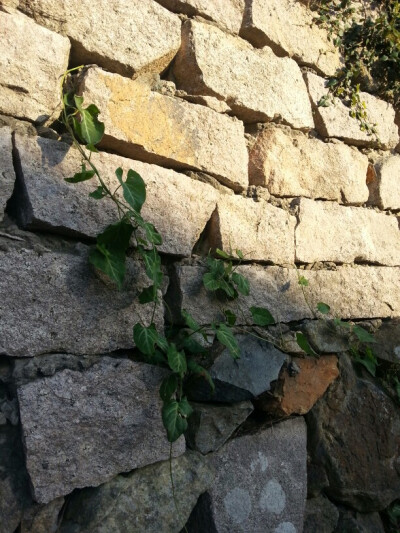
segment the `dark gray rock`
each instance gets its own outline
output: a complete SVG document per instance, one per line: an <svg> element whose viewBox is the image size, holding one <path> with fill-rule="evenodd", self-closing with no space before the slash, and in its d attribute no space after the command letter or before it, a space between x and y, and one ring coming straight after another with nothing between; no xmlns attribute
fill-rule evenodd
<svg viewBox="0 0 400 533"><path fill-rule="evenodd" d="M385 393L369 380L357 378L347 356L342 355L339 361L341 377L330 388L324 397L320 399L306 418L309 430L309 451L315 464L322 466L325 470L329 481L329 487L325 488L326 493L331 499L344 503L361 512L380 511L400 495L400 460L398 443L400 438L400 416L399 409Z"/></svg>
<svg viewBox="0 0 400 533"><path fill-rule="evenodd" d="M333 533L337 525L339 517L339 512L336 506L330 502L325 496L321 496L306 501L306 506L303 533Z"/></svg>
<svg viewBox="0 0 400 533"><path fill-rule="evenodd" d="M0 429L0 533L13 533L20 522L24 509L31 504L31 499L28 487L29 479L24 464L22 448L19 431L18 429L10 426L2 426Z"/></svg>
<svg viewBox="0 0 400 533"><path fill-rule="evenodd" d="M363 514L352 510L344 509L340 509L340 516L339 521L334 533L384 533L385 531L379 513L369 513Z"/></svg>
<svg viewBox="0 0 400 533"><path fill-rule="evenodd" d="M272 344L249 335L236 335L240 350L240 359L234 360L226 349L217 357L209 370L215 386L215 391L212 391L206 381L198 380L196 386L190 393L193 398L201 401L208 400L218 402L232 403L251 399L271 389L271 383L277 379L283 364L288 360L288 355L275 348Z"/></svg>
<svg viewBox="0 0 400 533"><path fill-rule="evenodd" d="M374 346L374 352L376 356L392 363L400 364L400 319L394 319L383 323L380 328L374 334L377 343Z"/></svg>
<svg viewBox="0 0 400 533"><path fill-rule="evenodd" d="M24 512L20 527L22 533L58 533L59 521L59 515L64 503L64 498L57 498L57 499L45 505L34 504Z"/></svg>
<svg viewBox="0 0 400 533"><path fill-rule="evenodd" d="M189 426L186 435L187 442L190 447L204 454L218 450L228 439L237 428L243 423L253 410L253 404L249 401L227 406L214 405L195 403L191 403L194 411L189 420Z"/></svg>
<svg viewBox="0 0 400 533"><path fill-rule="evenodd" d="M18 389L18 394L27 468L32 482L35 500L41 503L46 503L73 490L90 485L95 486L108 480L117 473L124 472L166 459L169 455L170 448L161 420L161 403L158 392L159 383L166 374L164 370L150 365L123 360L104 358L100 363L83 372L65 370L53 376L22 385ZM185 447L183 437L173 446L174 456L184 452Z"/></svg>
<svg viewBox="0 0 400 533"><path fill-rule="evenodd" d="M200 494L207 490L213 483L214 474L205 458L195 452L188 452L171 462L178 511L175 506L171 486L169 461L148 466L123 476L118 476L106 483L94 489L85 489L76 493L72 496L65 514L65 519L59 533L177 533L184 525Z"/></svg>
<svg viewBox="0 0 400 533"><path fill-rule="evenodd" d="M78 253L73 254L45 251L41 252L25 248L20 244L13 243L13 248L5 252L0 250L0 293L2 297L0 301L0 352L11 356L24 357L53 352L66 352L78 354L89 354L102 353L133 347L132 326L139 321L150 323L153 304L140 305L138 299L138 294L142 288L149 285L149 281L144 271L142 264L133 260L128 260L125 288L120 291L101 282L91 269L88 260L88 247L81 245ZM160 305L154 318L158 329L163 323L162 310Z"/></svg>
<svg viewBox="0 0 400 533"><path fill-rule="evenodd" d="M307 482L306 473L306 429L302 417L279 424L253 435L248 435L231 440L220 450L209 457L216 470L216 478L207 496L201 499L195 513L209 517L208 529L200 530L192 518L189 522L188 533L208 531L215 533L298 533L302 531Z"/></svg>
<svg viewBox="0 0 400 533"><path fill-rule="evenodd" d="M12 157L12 148L11 129L7 127L2 127L0 126L0 222L3 218L7 202L10 198L14 189L15 175Z"/></svg>
<svg viewBox="0 0 400 533"><path fill-rule="evenodd" d="M349 344L348 339L344 333L339 331L333 322L334 321L320 320L307 321L304 325L304 331L308 340L318 353L337 353L347 351L349 348Z"/></svg>
<svg viewBox="0 0 400 533"><path fill-rule="evenodd" d="M0 399L0 412L5 418L5 419L9 421L12 426L17 426L19 422L18 404L16 398L8 399L9 398Z"/></svg>

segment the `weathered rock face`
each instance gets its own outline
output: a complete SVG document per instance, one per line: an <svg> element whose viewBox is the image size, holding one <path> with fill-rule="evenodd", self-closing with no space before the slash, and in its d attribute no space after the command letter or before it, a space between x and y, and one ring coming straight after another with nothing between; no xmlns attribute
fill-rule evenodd
<svg viewBox="0 0 400 533"><path fill-rule="evenodd" d="M243 423L253 410L252 402L246 401L231 405L225 406L197 403L192 403L194 412L188 420L189 424L188 430L185 436L190 447L204 454L218 450L228 439L239 426Z"/></svg>
<svg viewBox="0 0 400 533"><path fill-rule="evenodd" d="M208 0L155 0L160 4L172 11L179 13L183 13L191 17L195 15L198 15L206 19L212 20L225 27L229 30L238 34L241 27L245 5L245 0L213 0L213 3Z"/></svg>
<svg viewBox="0 0 400 533"><path fill-rule="evenodd" d="M76 185L65 183L64 178L71 177L79 170L78 166L79 156L76 150L63 143L47 139L16 136L16 142L20 163L19 187L21 198L18 205L18 217L22 226L32 228L47 228L60 233L95 237L108 225L118 220L118 214L115 204L110 200L96 201L88 196L89 192L95 189L98 184L96 179ZM120 166L126 174L130 167L142 176L146 184L146 200L142 212L145 219L155 224L163 239L163 244L158 248L162 252L179 255L190 255L195 244L215 208L218 195L217 191L212 187L171 170L109 154L102 152L93 157L95 165L112 191L116 190L119 184L114 171Z"/></svg>
<svg viewBox="0 0 400 533"><path fill-rule="evenodd" d="M341 101L335 99L335 105L332 104L327 107L318 107L318 103L322 97L328 93L328 89L325 88L325 79L308 72L304 74L307 84L311 101L313 106L315 125L316 129L322 136L339 138L350 144L361 146L375 146L379 144L374 136L368 134L360 130L359 123L349 115L349 108L344 105ZM376 124L376 127L380 143L384 149L390 149L395 147L399 141L399 136L398 129L394 122L395 118L395 113L392 105L385 102L367 93L360 93L362 100L366 102L369 124Z"/></svg>
<svg viewBox="0 0 400 533"><path fill-rule="evenodd" d="M302 530L306 491L306 469L305 460L306 440L305 427L302 419L295 419L274 426L255 435L240 437L229 442L222 450L211 457L211 461L216 470L216 477L209 494L209 498L203 499L201 508L197 508L195 512L201 521L201 515L208 515L211 525L207 531L213 531L217 533L229 533L235 531L246 533L263 532L290 533ZM200 530L190 526L192 519L187 530L191 533ZM227 464L234 464L235 468L227 468Z"/></svg>
<svg viewBox="0 0 400 533"><path fill-rule="evenodd" d="M332 200L354 204L362 204L368 200L368 188L366 184L368 161L367 157L342 143L324 143L319 140L289 129L268 126L258 137L249 154L249 181L251 185L265 186L273 196L299 196Z"/></svg>
<svg viewBox="0 0 400 533"><path fill-rule="evenodd" d="M349 346L349 341L346 332L340 331L335 325L333 321L321 320L314 320L312 321L307 321L302 327L310 344L311 344L318 353L335 353L348 351Z"/></svg>
<svg viewBox="0 0 400 533"><path fill-rule="evenodd" d="M46 505L32 505L24 514L21 523L21 533L57 533L59 530L59 514L64 503L64 498L58 498Z"/></svg>
<svg viewBox="0 0 400 533"><path fill-rule="evenodd" d="M303 358L293 357L292 360L297 366L300 371L295 375L291 375L287 368L283 369L279 377L279 380L274 389L274 398L268 397L257 400L257 406L263 410L270 413L281 416L288 416L294 414L305 415L324 394L331 383L338 377L339 373L337 365L338 358L333 355L331 356L324 356L319 359L311 358Z"/></svg>
<svg viewBox="0 0 400 533"><path fill-rule="evenodd" d="M197 169L210 173L225 183L237 189L245 187L248 182L247 172L248 156L245 142L243 125L235 119L215 112L210 109L176 99L151 91L149 86L143 80L133 81L97 68L90 68L83 78L81 90L86 101L96 104L101 111L100 119L104 121L106 134L101 143L102 147L111 149L121 154L148 162L181 168ZM230 156L235 151L235 160Z"/></svg>
<svg viewBox="0 0 400 533"><path fill-rule="evenodd" d="M2 295L0 303L0 313L2 318L0 326L0 353L11 356L26 357L48 352L65 352L79 354L89 354L110 352L119 349L133 347L132 328L137 321L150 322L152 313L152 304L141 305L138 301L139 286L143 288L149 285L143 266L136 261L128 260L125 289L119 292L115 288L107 286L99 280L91 269L88 262L88 247L81 245L76 254L45 251L41 253L21 247L8 251L0 250L0 291ZM162 311L159 306L155 318L158 327L163 324Z"/></svg>
<svg viewBox="0 0 400 533"><path fill-rule="evenodd" d="M370 194L369 202L380 207L382 209L400 209L400 191L398 186L400 173L400 155L389 155L378 162L375 166L375 171L369 185L371 196Z"/></svg>
<svg viewBox="0 0 400 533"><path fill-rule="evenodd" d="M343 318L396 317L400 312L400 296L399 292L400 276L399 269L394 267L373 267L356 266L352 267L339 267L335 270L310 270L305 273L310 285L305 289L311 306L315 309L318 302L327 302L335 313ZM246 300L246 309L252 306L268 308L277 321L288 322L313 317L305 301L298 283L296 270L277 267L264 267L251 265L238 267L238 272L247 277L250 283L251 291ZM177 307L188 310L201 324L207 324L221 316L220 308L221 303L204 289L201 278L205 272L204 268L195 266L179 266L177 272L179 297L170 302L170 307L177 315ZM223 302L224 308L229 308L237 312L239 324L243 321L243 316L237 309L235 302ZM251 317L246 315L247 319L251 321Z"/></svg>
<svg viewBox="0 0 400 533"><path fill-rule="evenodd" d="M279 56L287 56L292 57L302 65L307 65L326 75L333 75L341 64L340 57L337 50L332 43L328 41L327 32L313 25L313 13L308 9L295 0L274 0L267 2L260 0L251 0L246 3L244 20L240 35L250 41L254 46L261 47L268 45Z"/></svg>
<svg viewBox="0 0 400 533"><path fill-rule="evenodd" d="M339 511L326 497L320 496L318 497L307 500L306 505L304 526L303 533L334 533L339 517Z"/></svg>
<svg viewBox="0 0 400 533"><path fill-rule="evenodd" d="M23 385L18 388L18 395L27 467L32 483L36 501L46 503L77 488L99 485L114 475L166 459L169 455L169 446L161 420L158 387L166 373L157 367L129 361L104 358L100 363L83 372L64 370L51 377ZM179 456L184 450L184 442L181 438L174 446L173 453Z"/></svg>
<svg viewBox="0 0 400 533"><path fill-rule="evenodd" d="M307 129L313 127L313 120L309 101L299 68L295 62L288 58L278 58L267 46L262 50L254 50L245 40L226 34L214 26L193 21L189 21L183 24L182 45L174 64L174 73L179 87L193 94L207 94L225 100L237 116L247 122L268 121L280 116L284 122L296 128ZM250 77L252 81L251 86L248 82ZM286 82L290 78L290 85Z"/></svg>
<svg viewBox="0 0 400 533"><path fill-rule="evenodd" d="M70 46L69 40L38 25L29 18L19 13L8 14L4 11L0 11L0 25L3 29L0 38L0 112L20 118L41 122L54 113L59 103L60 96L59 79L67 68Z"/></svg>
<svg viewBox="0 0 400 533"><path fill-rule="evenodd" d="M72 57L75 65L95 63L108 70L129 76L139 72L162 72L172 59L180 46L180 19L151 0L135 0L129 3L119 0L102 0L95 4L89 0L74 0L58 5L50 0L19 0L19 8L32 17L40 24L58 33L68 36L72 43Z"/></svg>
<svg viewBox="0 0 400 533"><path fill-rule="evenodd" d="M247 260L257 260L270 261L276 264L292 264L294 260L294 230L297 220L287 212L263 201L255 202L251 199L236 195L221 195L217 204L217 209L212 216L210 231L210 243L213 248L220 248L228 253L232 250L239 249Z"/></svg>
<svg viewBox="0 0 400 533"><path fill-rule="evenodd" d="M315 462L323 466L329 479L329 487L325 490L329 496L362 512L369 512L383 509L398 496L400 488L399 456L398 443L400 432L400 417L395 405L378 387L369 381L356 377L346 356L342 356L340 365L341 377L329 390L326 396L318 402L307 417L310 438L309 447Z"/></svg>
<svg viewBox="0 0 400 533"><path fill-rule="evenodd" d="M121 532L176 533L182 528L199 495L213 484L214 473L207 460L195 452L189 452L171 461L176 499L180 512L175 509L171 486L169 461L151 465L123 476L119 476L95 489L88 488L74 494L71 499L65 515L65 520L60 529L61 533L100 533Z"/></svg>
<svg viewBox="0 0 400 533"><path fill-rule="evenodd" d="M374 352L376 356L388 361L395 363L400 363L400 319L395 319L389 322L384 322L377 332L373 334L376 340L376 344L374 347Z"/></svg>
<svg viewBox="0 0 400 533"><path fill-rule="evenodd" d="M12 148L11 129L6 127L0 129L0 222L3 218L6 204L12 194L14 186L15 178L12 156Z"/></svg>
<svg viewBox="0 0 400 533"><path fill-rule="evenodd" d="M271 383L277 379L282 366L287 359L287 355L275 348L272 344L248 335L236 335L240 350L240 359L234 360L226 349L220 356L218 356L209 370L215 386L215 391L212 391L205 380L198 380L198 388L193 388L190 392L194 399L228 403L236 402L253 398L271 389Z"/></svg>
<svg viewBox="0 0 400 533"><path fill-rule="evenodd" d="M379 513L360 513L346 509L340 509L340 517L337 526L333 533L384 533L385 529L381 519Z"/></svg>
<svg viewBox="0 0 400 533"><path fill-rule="evenodd" d="M355 207L344 207L332 202L316 202L306 199L301 199L299 211L299 223L296 229L296 259L301 262L310 263L323 260L344 263L350 263L356 260L391 266L400 265L400 232L397 218L373 211Z"/></svg>

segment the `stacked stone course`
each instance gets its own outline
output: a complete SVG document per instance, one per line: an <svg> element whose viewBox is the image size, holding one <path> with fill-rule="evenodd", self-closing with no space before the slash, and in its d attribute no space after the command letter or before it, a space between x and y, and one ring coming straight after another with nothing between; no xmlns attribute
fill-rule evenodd
<svg viewBox="0 0 400 533"><path fill-rule="evenodd" d="M400 363L400 118L390 104L363 92L370 119L376 123L380 142L362 132L341 101L323 109L316 104L326 92L325 79L341 66L341 58L324 31L314 26L306 2L247 0L110 0L104 1L0 0L0 401L0 533L91 533L146 532L179 533L185 525L189 533L343 533L349 530L384 532L379 514L400 496L400 406L364 372L351 367L347 342L316 321L312 310L321 301L329 304L335 316L356 321L376 330L378 356L389 364ZM103 280L88 266L88 251L96 236L119 216L112 201L90 199L91 181L73 185L64 182L80 168L79 153L56 131L60 108L60 80L67 67L86 66L75 78L78 93L98 107L106 129L95 164L112 190L118 185L115 168L135 169L148 185L143 216L155 225L164 238L160 249L167 278L162 289L166 303L158 306L153 318L160 332L171 320L181 324L184 308L202 325L221 317L220 303L202 287L203 257L209 249L242 250L246 260L237 270L248 278L252 289L245 306L268 307L280 325L275 327L287 345L287 353L242 334L238 339L243 355L237 364L221 349L209 370L217 386L214 396L202 383L191 392L195 407L188 433L172 447L177 512L169 481L169 446L161 422L158 386L166 371L141 362L132 339L133 324L151 320L151 305L139 305L138 294L146 284L145 268L132 250L122 292ZM305 332L322 359L314 362L294 341L297 332ZM306 300L298 281L299 272L307 277ZM252 316L238 313L238 325L249 324ZM235 300L227 306L237 311Z"/></svg>

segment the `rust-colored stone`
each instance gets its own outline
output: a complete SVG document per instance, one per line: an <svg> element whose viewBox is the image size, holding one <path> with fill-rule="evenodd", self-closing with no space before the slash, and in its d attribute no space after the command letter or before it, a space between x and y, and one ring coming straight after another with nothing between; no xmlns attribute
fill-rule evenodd
<svg viewBox="0 0 400 533"><path fill-rule="evenodd" d="M300 372L294 376L290 375L287 369L283 369L275 389L275 394L273 398L270 397L260 398L257 403L257 407L265 411L281 416L287 416L293 414L305 415L323 395L331 383L338 377L339 373L337 364L338 358L334 355L327 355L318 359L312 358L298 358L294 357L293 360L299 368Z"/></svg>

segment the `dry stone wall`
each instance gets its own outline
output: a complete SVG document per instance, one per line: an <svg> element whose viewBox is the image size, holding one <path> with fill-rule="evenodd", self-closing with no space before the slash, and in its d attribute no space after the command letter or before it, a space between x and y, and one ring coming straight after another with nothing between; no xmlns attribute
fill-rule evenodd
<svg viewBox="0 0 400 533"><path fill-rule="evenodd" d="M371 120L376 123L380 142L362 132L342 102L318 108L318 100L327 92L326 80L341 64L341 58L324 31L315 27L306 2L246 0L110 0L104 1L0 0L0 405L0 533L180 533L307 533L384 532L383 511L400 497L400 410L394 391L375 382L362 365L351 365L348 330L332 330L332 320L318 321L317 302L330 304L332 316L359 324L374 332L381 369L391 369L400 363L400 190L399 119L391 105L363 92ZM221 319L221 301L203 288L204 256L216 247L228 253L239 248L246 258L236 271L246 276L252 289L244 307L268 307L278 323L266 331L282 339L279 349L260 337L250 312L231 300L223 305L236 313L241 357L236 363L215 340L208 369L215 383L214 394L203 380L189 388L194 410L187 433L170 448L162 426L158 388L167 370L144 363L133 342L132 326L153 320L160 331L172 324L181 325L184 308L202 325ZM147 284L144 265L132 248L124 286L120 291L90 268L87 256L97 234L119 217L113 202L90 199L90 181L71 186L64 181L79 169L80 156L60 126L60 80L67 67L85 66L75 77L76 91L99 108L106 133L93 157L108 186L116 188L115 168L134 169L146 182L147 198L142 213L164 236L160 250L165 274L162 305L139 305L138 294ZM320 359L311 359L309 350L295 341L303 333ZM169 456L176 493L171 490ZM302 275L309 285L298 284Z"/></svg>

